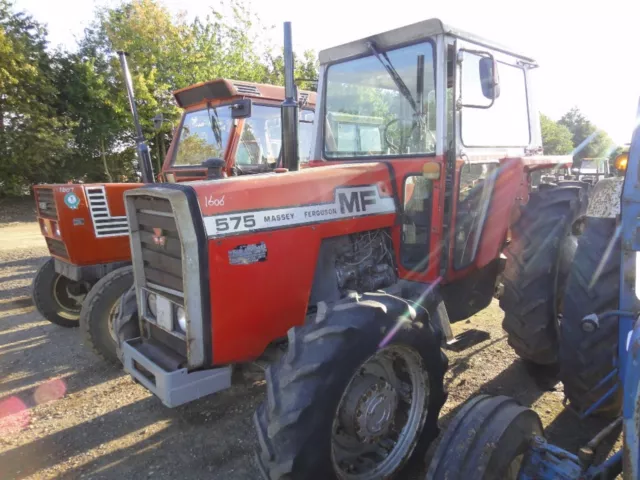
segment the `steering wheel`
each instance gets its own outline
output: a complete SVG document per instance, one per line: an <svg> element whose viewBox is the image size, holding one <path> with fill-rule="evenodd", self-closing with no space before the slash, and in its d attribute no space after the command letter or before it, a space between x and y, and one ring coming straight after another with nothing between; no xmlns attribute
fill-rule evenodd
<svg viewBox="0 0 640 480"><path fill-rule="evenodd" d="M401 120L398 118L394 118L386 124L383 130L383 137L386 144L396 150L396 153L400 153L405 150L409 139L411 139L416 129L421 123L413 119L411 129L406 137L406 141L398 146L393 143L389 138L388 133L389 128L396 123L397 123ZM436 143L436 139L432 131L427 128L426 131L431 138L434 146Z"/></svg>
<svg viewBox="0 0 640 480"><path fill-rule="evenodd" d="M394 118L388 122L385 126L383 130L383 137L386 144L396 150L396 153L401 153L406 146L406 142L402 143L398 146L391 141L388 136L388 130L391 126L400 121L400 118ZM412 123L412 126L408 136L405 138L411 138L416 127L419 123L414 120Z"/></svg>

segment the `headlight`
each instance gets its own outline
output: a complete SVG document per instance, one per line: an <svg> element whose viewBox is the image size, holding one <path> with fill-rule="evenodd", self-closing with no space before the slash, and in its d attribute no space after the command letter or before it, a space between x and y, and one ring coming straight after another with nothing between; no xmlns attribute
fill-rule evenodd
<svg viewBox="0 0 640 480"><path fill-rule="evenodd" d="M53 225L54 235L58 237L61 237L61 233L59 225L57 222L52 222Z"/></svg>
<svg viewBox="0 0 640 480"><path fill-rule="evenodd" d="M149 293L147 297L147 306L148 310L152 315L154 318L157 317L157 307L156 302L157 298L155 293Z"/></svg>
<svg viewBox="0 0 640 480"><path fill-rule="evenodd" d="M184 333L186 333L187 328L186 315L185 311L183 307L178 306L176 310L177 323L180 331Z"/></svg>

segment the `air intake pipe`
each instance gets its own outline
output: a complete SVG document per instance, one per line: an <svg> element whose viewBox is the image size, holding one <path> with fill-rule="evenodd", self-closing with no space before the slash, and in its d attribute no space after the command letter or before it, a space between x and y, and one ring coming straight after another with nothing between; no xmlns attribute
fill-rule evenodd
<svg viewBox="0 0 640 480"><path fill-rule="evenodd" d="M136 130L136 136L137 152L140 164L141 175L143 183L154 183L154 176L151 158L149 149L145 141L142 129L140 123L135 100L132 82L126 58L127 54L122 51L117 51L123 72L129 101L134 123Z"/></svg>
<svg viewBox="0 0 640 480"><path fill-rule="evenodd" d="M298 136L298 99L297 90L294 80L294 61L292 43L291 22L284 22L284 69L285 91L285 98L281 108L282 140L282 161L281 166L291 171L297 171L299 167Z"/></svg>

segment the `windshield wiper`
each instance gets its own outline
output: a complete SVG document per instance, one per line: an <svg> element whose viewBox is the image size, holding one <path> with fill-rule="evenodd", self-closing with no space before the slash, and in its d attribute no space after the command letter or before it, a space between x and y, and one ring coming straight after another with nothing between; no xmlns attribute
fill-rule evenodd
<svg viewBox="0 0 640 480"><path fill-rule="evenodd" d="M219 122L217 118L217 110L213 107L213 116L211 113L212 108L211 108L210 104L207 104L207 109L210 122L211 129L214 135L215 139L218 144L219 148L222 149L222 131L221 133Z"/></svg>
<svg viewBox="0 0 640 480"><path fill-rule="evenodd" d="M379 50L373 41L368 41L367 46L383 66L396 85L398 89L408 102L416 114L420 115L421 112L409 89L397 72L390 61L386 53Z"/></svg>

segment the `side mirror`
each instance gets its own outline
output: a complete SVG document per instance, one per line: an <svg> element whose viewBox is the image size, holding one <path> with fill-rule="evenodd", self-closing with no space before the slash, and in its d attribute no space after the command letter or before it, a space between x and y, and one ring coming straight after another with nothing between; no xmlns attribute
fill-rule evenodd
<svg viewBox="0 0 640 480"><path fill-rule="evenodd" d="M471 50L462 48L458 52L457 61L460 66L459 71L461 82L456 105L458 109L465 107L485 109L491 108L500 94L500 89L497 63L494 56L490 52L482 50Z"/></svg>
<svg viewBox="0 0 640 480"><path fill-rule="evenodd" d="M500 87L497 67L497 63L492 55L488 54L490 56L483 56L479 61L479 72L483 96L490 100L496 100L500 95Z"/></svg>
<svg viewBox="0 0 640 480"><path fill-rule="evenodd" d="M242 99L231 105L232 113L232 119L246 118L251 116L252 103L251 99Z"/></svg>

